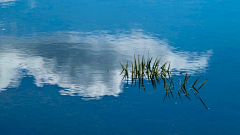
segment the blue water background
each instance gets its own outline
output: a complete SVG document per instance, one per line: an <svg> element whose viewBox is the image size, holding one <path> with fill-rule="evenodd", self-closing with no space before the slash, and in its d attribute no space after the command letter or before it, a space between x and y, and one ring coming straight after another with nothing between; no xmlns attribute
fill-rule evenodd
<svg viewBox="0 0 240 135"><path fill-rule="evenodd" d="M165 0L70 0L53 0L49 1L43 0L0 0L0 135L31 134L126 134L179 134L183 135L222 134L230 134L235 135L240 134L240 93L239 89L240 45L240 2L236 0L213 0L209 1L203 0L177 0L173 1ZM146 85L147 93L137 88L125 87L126 83L121 81L119 61L125 62L133 60L133 54L146 55L149 53L153 57L162 57L162 62L171 61L173 68L177 71L188 71L195 79L199 76L201 83L207 78L207 82L201 90L200 95L209 109L205 109L201 102L192 96L192 102L184 98L183 105L179 99L167 100L163 103L164 89L153 90L151 85ZM176 75L177 80L181 77Z"/></svg>

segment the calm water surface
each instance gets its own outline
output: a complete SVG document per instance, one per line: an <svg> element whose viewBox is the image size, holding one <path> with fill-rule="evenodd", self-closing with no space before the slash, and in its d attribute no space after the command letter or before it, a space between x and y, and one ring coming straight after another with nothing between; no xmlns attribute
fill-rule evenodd
<svg viewBox="0 0 240 135"><path fill-rule="evenodd" d="M202 0L178 0L174 1L164 0L91 0L78 1L70 0L66 1L62 0L0 0L0 135L30 134L48 135L57 134L61 135L72 134L158 134L198 135L207 134L230 134L235 135L240 134L240 92L239 88L240 46L240 2L236 0L214 0L210 1ZM201 90L200 95L209 109L205 109L201 102L192 96L192 101L183 98L183 103L178 99L166 100L163 104L164 90L161 86L156 90L146 81L147 93L134 87L126 87L126 82L121 82L122 76L119 76L121 69L119 62L132 61L134 54L161 58L161 64L170 61L172 69L177 72L186 71L194 78L200 77L201 82L208 78L207 82ZM176 75L175 80L179 80L181 75Z"/></svg>

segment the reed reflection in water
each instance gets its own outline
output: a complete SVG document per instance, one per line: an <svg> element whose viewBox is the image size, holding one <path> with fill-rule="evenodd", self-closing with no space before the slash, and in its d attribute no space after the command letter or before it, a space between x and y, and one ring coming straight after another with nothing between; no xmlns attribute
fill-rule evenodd
<svg viewBox="0 0 240 135"><path fill-rule="evenodd" d="M57 85L62 88L59 92L62 95L77 96L81 96L85 99L99 99L104 96L118 96L122 92L121 83L121 76L119 76L121 69L118 62L123 61L131 60L134 54L144 55L147 56L149 51L152 57L160 57L162 62L171 61L171 68L177 71L186 71L191 74L204 73L208 66L208 62L212 53L211 49L201 53L193 52L188 52L178 51L169 45L168 44L167 40L161 40L156 37L141 30L132 30L130 31L122 31L112 35L112 32L106 31L80 32L58 32L50 34L41 33L37 33L29 37L1 36L0 41L0 89L5 90L10 87L18 87L22 79L27 76L33 76L35 79L35 83L38 87L42 87L46 84ZM109 73L107 73L107 69L109 69Z"/></svg>
<svg viewBox="0 0 240 135"><path fill-rule="evenodd" d="M174 90L176 85L174 80L176 75L171 68L171 63L166 61L163 65L159 65L160 61L161 60L157 57L153 63L153 57L149 58L149 56L146 61L144 57L144 56L136 58L134 54L134 60L131 64L130 70L128 67L128 60L125 67L121 62L119 62L122 68L122 73L121 71L120 75L124 74L123 75L122 81L126 79L126 87L128 87L128 84L130 80L131 86L132 87L138 85L139 90L142 89L146 92L146 89L144 84L144 80L146 79L150 82L151 82L153 89L157 89L157 84L158 84L162 83L164 87L165 93L166 93L163 100L164 102L166 97L170 98L174 98L175 97L174 92L177 90ZM184 96L191 101L190 95L190 91L197 99L199 99L207 110L208 108L198 94L200 89L202 88L205 83L206 83L207 79L197 88L196 85L200 79L198 78L190 85L190 89L187 84L191 79L190 80L191 75L186 74L188 73L182 74L185 72L179 72L181 73L179 74L184 76L183 83L179 82L179 87L177 91L178 96L182 102L182 96Z"/></svg>

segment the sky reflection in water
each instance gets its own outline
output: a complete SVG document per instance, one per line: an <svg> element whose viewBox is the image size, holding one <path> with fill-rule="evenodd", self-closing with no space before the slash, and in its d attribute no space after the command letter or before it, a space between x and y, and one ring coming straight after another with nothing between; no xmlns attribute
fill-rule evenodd
<svg viewBox="0 0 240 135"><path fill-rule="evenodd" d="M240 12L239 8L240 0L229 1L217 0L213 1L199 0L177 0L173 1L165 0L156 1L152 0L96 0L59 0L0 0L0 111L1 127L0 134L65 134L136 134L181 134L185 135L192 134L196 135L209 134L238 134L240 130L239 120L240 116L240 94L237 86L239 78L239 53ZM121 83L122 78L119 74L121 70L120 61L124 64L128 61L133 61L134 54L147 56L148 52L154 59L158 56L162 62L171 61L171 65L177 72L186 71L192 74L188 86L199 76L199 84L208 79L206 83L201 90L199 95L210 109L206 110L199 100L197 100L191 92L191 103L183 96L183 105L178 97L163 102L165 91L162 81L155 91L146 79L144 82L147 92L139 91L138 86L131 88L130 83L128 89L125 82ZM184 78L183 76L174 76L176 93L178 88L178 80ZM93 99L87 102L80 99L86 100Z"/></svg>
<svg viewBox="0 0 240 135"><path fill-rule="evenodd" d="M3 8L14 5L16 0L0 0L0 7Z"/></svg>
<svg viewBox="0 0 240 135"><path fill-rule="evenodd" d="M178 51L178 49L171 47L166 40L159 39L150 34L146 34L143 30L138 29L136 30L118 32L117 34L112 34L108 31L76 32L72 31L68 32L57 32L47 36L43 33L29 37L20 37L9 36L1 37L0 42L0 58L0 71L1 75L0 82L0 90L2 91L10 87L18 87L22 78L28 75L35 77L35 84L39 87L43 87L44 84L57 85L63 89L58 92L62 95L77 96L81 96L85 99L99 99L103 96L117 96L122 92L121 83L121 76L119 76L121 69L119 62L132 61L134 54L148 56L148 50L151 57L160 57L162 62L171 61L171 67L177 71L186 71L191 74L195 75L200 73L204 73L207 69L209 60L213 50L207 50L204 52L196 52ZM109 73L107 73L107 69L110 69Z"/></svg>

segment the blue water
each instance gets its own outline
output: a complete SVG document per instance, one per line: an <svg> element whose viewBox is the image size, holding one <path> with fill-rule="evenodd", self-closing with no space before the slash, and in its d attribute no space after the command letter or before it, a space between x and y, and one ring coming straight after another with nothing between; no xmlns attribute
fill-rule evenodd
<svg viewBox="0 0 240 135"><path fill-rule="evenodd" d="M18 134L31 135L36 134L57 135L102 134L161 134L165 135L174 134L178 135L229 134L236 135L240 134L240 93L239 89L240 45L240 2L236 0L213 0L209 1L201 0L173 0L86 0L82 1L72 0L65 1L61 0L0 0L0 135L14 135ZM159 85L157 90L153 90L152 86L145 79L146 92L136 87L126 87L126 81L121 82L122 76L119 76L121 69L119 62L132 61L134 54L161 58L161 64L170 61L172 69L176 72L185 71L192 75L193 80L199 77L201 82L208 80L201 90L199 95L207 106L207 110L200 101L191 94L191 101L183 97L183 102L178 98L163 101L165 93L164 88ZM181 77L178 73L175 78L177 83Z"/></svg>

